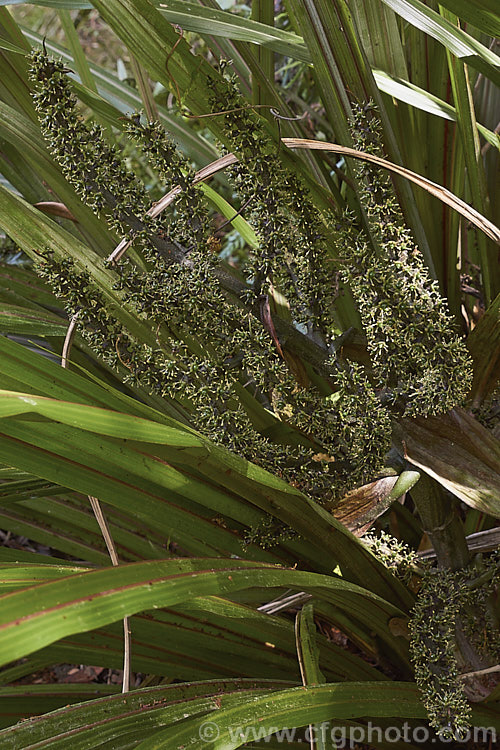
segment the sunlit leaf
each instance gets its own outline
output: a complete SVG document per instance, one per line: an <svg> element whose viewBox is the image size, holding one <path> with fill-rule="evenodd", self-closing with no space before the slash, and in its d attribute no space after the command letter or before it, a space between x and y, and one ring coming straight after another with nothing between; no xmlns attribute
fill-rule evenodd
<svg viewBox="0 0 500 750"><path fill-rule="evenodd" d="M381 0L411 24L435 39L446 47L451 53L464 62L477 68L498 85L500 84L500 58L489 49L464 31L458 28L442 17L434 10L419 0Z"/></svg>
<svg viewBox="0 0 500 750"><path fill-rule="evenodd" d="M401 611L373 594L342 579L241 560L237 561L211 558L206 560L180 560L134 563L106 569L75 574L31 587L27 597L25 589L1 596L0 633L0 663L4 664L41 648L70 634L95 629L143 610L160 607L168 607L191 599L196 596L221 595L256 586L287 588L291 586L299 590L311 590L321 597L340 606L370 612L372 627L382 633L390 616L400 616Z"/></svg>

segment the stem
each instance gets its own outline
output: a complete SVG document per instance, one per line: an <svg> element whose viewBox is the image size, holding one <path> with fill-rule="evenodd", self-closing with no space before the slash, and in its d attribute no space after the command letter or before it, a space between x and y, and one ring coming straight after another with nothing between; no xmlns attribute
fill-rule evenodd
<svg viewBox="0 0 500 750"><path fill-rule="evenodd" d="M458 677L463 678L480 675L489 674L500 671L500 665L498 664L488 668L466 673L461 673Z"/></svg>
<svg viewBox="0 0 500 750"><path fill-rule="evenodd" d="M110 532L108 524L101 507L99 500L95 497L89 495L88 498L105 543L113 566L119 566L119 561L116 546ZM129 617L123 618L124 630L124 657L123 668L122 691L124 693L129 691L130 687L130 665L131 643L131 633L129 625ZM72 317L68 328L63 346L61 364L64 370L69 368L69 357L76 329L78 314Z"/></svg>
<svg viewBox="0 0 500 750"><path fill-rule="evenodd" d="M252 0L252 19L270 26L274 27L274 3L270 0ZM264 75L272 85L274 82L274 55L273 51L261 46L257 46L255 51L258 62ZM252 100L253 104L273 104L275 103L268 94L265 88L263 88L258 78L252 73Z"/></svg>
<svg viewBox="0 0 500 750"><path fill-rule="evenodd" d="M485 583L489 582L500 570L500 563L495 564L497 565L491 567L482 574L475 579L470 581L467 585L469 589L474 589L479 588Z"/></svg>
<svg viewBox="0 0 500 750"><path fill-rule="evenodd" d="M422 473L420 480L411 490L411 494L421 518L424 530L428 535L434 548L439 566L455 571L465 567L469 562L469 554L462 523L458 515L456 501L449 496L444 496L438 483Z"/></svg>

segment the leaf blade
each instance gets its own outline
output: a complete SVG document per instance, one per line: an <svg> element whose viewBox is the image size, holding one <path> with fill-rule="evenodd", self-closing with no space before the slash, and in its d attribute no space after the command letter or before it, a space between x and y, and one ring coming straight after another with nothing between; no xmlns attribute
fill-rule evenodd
<svg viewBox="0 0 500 750"><path fill-rule="evenodd" d="M297 589L309 589L341 605L360 597L365 608L371 602L373 622L386 623L389 614L400 615L402 611L369 592L342 579L272 566L268 564L212 558L207 560L185 559L136 563L72 575L31 587L27 596L27 589L3 595L0 599L0 663L5 664L22 655L26 655L72 633L92 630L148 608L170 606L200 595L220 595L256 586L286 587L290 585Z"/></svg>

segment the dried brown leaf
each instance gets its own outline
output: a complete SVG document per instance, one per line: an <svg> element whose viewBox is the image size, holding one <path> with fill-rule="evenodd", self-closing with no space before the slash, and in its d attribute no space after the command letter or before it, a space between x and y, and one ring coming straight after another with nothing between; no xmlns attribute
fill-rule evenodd
<svg viewBox="0 0 500 750"><path fill-rule="evenodd" d="M67 219L75 223L78 223L77 220L69 210L63 203L50 201L41 201L33 205L45 214Z"/></svg>

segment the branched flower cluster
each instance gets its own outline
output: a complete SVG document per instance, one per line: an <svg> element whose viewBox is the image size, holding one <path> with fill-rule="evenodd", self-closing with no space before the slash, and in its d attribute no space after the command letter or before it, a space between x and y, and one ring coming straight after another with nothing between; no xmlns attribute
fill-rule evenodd
<svg viewBox="0 0 500 750"><path fill-rule="evenodd" d="M188 161L179 153L174 143L166 137L164 127L158 122L141 123L141 113L136 113L128 120L126 131L134 140L138 141L142 151L154 166L165 187L172 189L178 185L181 191L175 202L175 215L174 220L176 241L185 248L188 253L207 242L209 231L207 212L206 206L199 188L193 184L195 173Z"/></svg>
<svg viewBox="0 0 500 750"><path fill-rule="evenodd" d="M239 162L231 171L261 243L250 261L252 284L244 298L234 299L218 283L218 262L210 246L210 224L201 191L192 185L194 173L158 123L144 123L136 113L127 124L127 133L136 140L167 189L181 186L172 221L147 217L148 195L142 183L124 167L117 149L107 144L99 127L86 125L78 114L63 65L36 51L32 59L32 75L38 86L34 99L46 139L66 176L93 211L105 214L111 228L137 243L144 262L142 268L125 259L116 270L116 291L141 319L150 321L157 335L157 347L136 339L110 310L89 273L78 271L71 260L46 253L37 267L65 303L69 315L79 314L82 335L108 364L127 372L125 380L183 404L196 427L210 438L277 475L319 502L331 503L356 486L370 481L381 468L391 440L390 404L406 416L445 412L464 398L470 386L470 363L464 344L453 331L452 319L403 222L389 181L366 164L357 170L372 238L355 231L351 216L345 215L338 250L365 328L377 386L383 389L385 406L360 364L329 360L331 395L325 397L317 386L300 387L278 352L271 335L253 315L255 304L274 286L286 295L295 321L329 342L336 283L325 253L325 231L303 184L284 167L256 112L250 110L230 80L210 79L212 113L223 112L225 135ZM471 713L458 674L454 640L458 619L474 604L486 611L485 588L470 586L470 574L431 570L425 574L411 622L411 651L418 683L433 727L445 736L467 728ZM240 396L244 389L278 419L296 429L298 445L280 444L257 432ZM416 555L386 534L364 538L377 557L406 582L415 571ZM249 529L243 543L265 546L292 538L294 533L269 516L257 527ZM376 120L360 110L353 125L357 147L378 154L380 142ZM159 253L162 236L179 250L173 255ZM494 630L485 617L484 628L489 635ZM488 586L496 585L497 575L490 575Z"/></svg>
<svg viewBox="0 0 500 750"><path fill-rule="evenodd" d="M283 385L274 392L273 405L277 412L297 425L300 429L313 437L323 447L313 459L321 465L324 476L332 482L335 477L336 493L326 493L323 500L328 501L341 496L354 486L371 481L381 466L381 460L390 447L391 427L389 414L381 404L371 386L362 366L356 363L347 363L344 369L340 369L332 377L337 389L331 396L321 398L314 388L298 390L291 396Z"/></svg>
<svg viewBox="0 0 500 750"><path fill-rule="evenodd" d="M34 266L39 276L47 281L56 296L63 300L69 317L78 314L82 336L93 350L111 367L119 368L120 364L129 368L129 362L139 357L142 347L131 337L117 318L108 311L104 298L88 272L77 270L71 258L56 258L52 252L39 252L40 258Z"/></svg>
<svg viewBox="0 0 500 750"><path fill-rule="evenodd" d="M179 331L189 320L207 346L205 351L191 352L185 343L174 337L167 339L168 351L154 349L134 339L107 309L103 297L86 272L77 272L71 259L57 261L50 253L37 266L39 274L49 282L56 295L64 300L69 315L79 314L82 334L89 344L110 366L127 368L124 381L140 385L162 397L175 398L191 409L193 424L211 439L251 460L303 490L320 502L328 502L347 491L354 482L365 482L379 465L367 462L363 442L363 419L366 424L366 435L370 441L377 425L361 390L354 398L345 374L341 373L336 405L312 391L300 391L272 346L269 335L258 325L251 325L251 317L242 309L224 304L224 297L201 262L192 267L164 263L164 278L154 277L160 291L156 292L151 288L152 274L145 274L138 298L130 297L155 321L160 321ZM276 444L256 431L236 396L235 387L243 372L247 382L250 375L255 390L279 393L279 402L291 421L322 444L318 452L308 447ZM387 443L391 435L388 422L382 437ZM203 306L192 290L203 292ZM372 407L381 408L371 393ZM210 315L206 316L206 304L210 305ZM288 401L283 400L283 392L288 394ZM129 278L130 288L135 283Z"/></svg>
<svg viewBox="0 0 500 750"><path fill-rule="evenodd" d="M475 419L483 425L487 429L493 432L497 433L499 429L500 419L500 384L498 384L494 390L485 398L483 398L478 406L472 409L473 414Z"/></svg>
<svg viewBox="0 0 500 750"><path fill-rule="evenodd" d="M482 650L485 656L498 659L500 649L497 625L488 616L487 596L499 585L499 556L497 552L481 564L481 573L487 572L487 585L475 585L474 581L479 571L475 568L454 571L432 568L425 573L409 625L411 636L410 650L415 669L415 678L421 692L431 725L443 738L456 737L469 728L471 712L460 676L456 652L456 632L458 626L464 626L468 639Z"/></svg>
<svg viewBox="0 0 500 750"><path fill-rule="evenodd" d="M419 560L417 553L406 544L400 541L393 536L381 530L380 535L370 534L363 535L363 543L367 545L376 557L399 578L403 580L405 583L409 583L418 565L422 571L422 561Z"/></svg>
<svg viewBox="0 0 500 750"><path fill-rule="evenodd" d="M256 293L265 292L271 283L282 291L290 302L295 320L308 326L310 331L318 330L327 340L332 328L332 313L336 287L334 273L325 261L325 233L319 215L308 195L307 189L298 176L284 167L278 155L279 145L272 142L261 121L239 94L233 78L211 80L211 105L214 113L224 112L224 132L233 152L240 160L228 172L248 207L247 212L259 238L259 250L251 259L248 271L253 278Z"/></svg>
<svg viewBox="0 0 500 750"><path fill-rule="evenodd" d="M488 660L498 660L500 653L500 635L489 597L498 586L500 578L500 553L496 552L484 560L481 555L470 568L454 572L430 567L429 563L421 560L409 546L384 532L378 535L368 534L363 537L363 541L380 561L408 585L417 575L419 583L417 600L409 623L411 656L415 669L415 678L421 692L431 725L442 738L456 738L469 728L471 711L466 695L457 660L457 627L463 628L469 642Z"/></svg>
<svg viewBox="0 0 500 750"><path fill-rule="evenodd" d="M185 377L176 380L177 395L188 398L195 406L193 418L199 429L212 438L296 485L321 502L331 501L357 484L368 481L381 466L381 459L390 445L390 418L378 401L360 367L356 364L331 376L339 387L334 400L322 397L316 389L300 389L278 354L269 335L244 308L228 304L212 273L215 259L196 253L190 256L193 264L177 265L157 261L153 270L144 273L127 265L122 283L128 299L152 320L164 324L181 335L194 331L202 345L191 359L199 378ZM297 427L319 446L317 450L301 446L276 445L255 431L234 390L236 382L250 387L268 409ZM177 378L178 366L169 360L165 373ZM188 358L186 354L181 358L185 368Z"/></svg>
<svg viewBox="0 0 500 750"><path fill-rule="evenodd" d="M283 543L297 538L297 534L294 529L285 525L268 514L260 523L249 528L245 533L243 539L244 546L257 545L263 549L267 549L274 546L278 543Z"/></svg>
<svg viewBox="0 0 500 750"><path fill-rule="evenodd" d="M403 221L389 178L366 162L356 169L362 189L362 205L367 215L374 242L370 243L362 233L356 234L352 231L353 217L345 216L344 232L346 244L338 250L346 262L344 276L354 295L367 337L374 372L379 385L386 389L387 398L406 416L428 415L449 411L453 406L462 403L470 389L472 377L471 361L464 342L454 331L453 320L435 282L430 280L420 253ZM353 124L353 132L356 148L380 156L379 123L358 107Z"/></svg>
<svg viewBox="0 0 500 750"><path fill-rule="evenodd" d="M130 372L128 378L160 395L174 397L191 408L194 423L209 436L286 479L323 502L370 478L380 467L390 439L389 420L360 369L355 366L332 377L338 379L336 401L324 398L314 389L300 389L275 348L268 332L242 306L229 301L216 280L216 260L206 246L209 233L206 213L199 191L192 186L193 171L157 123L144 124L136 113L128 123L128 132L137 140L169 189L179 184L182 191L175 221L168 228L169 238L185 249L184 262L174 263L158 255L143 232L142 251L149 267L145 271L126 261L120 266L118 285L126 302L134 304L139 314L171 332L157 350L135 340L107 310L102 298L86 274L78 274L69 262L47 257L39 269L65 300L70 314L79 311L87 339L110 364L123 364ZM104 144L101 134L89 130L75 112L76 103L67 86L64 67L35 52L32 70L41 87L36 100L51 147L74 183L80 186L92 177L95 194L106 193L106 204L119 206L110 224L122 230L123 208L143 220L146 203L143 191L123 168L116 153ZM261 222L276 229L274 242L277 249L281 227L288 242L287 258L292 258L291 240L311 254L322 237L316 217L306 197L298 197L299 187L294 177L284 172L274 154L267 160L258 156L263 144L241 143L240 154L254 193L267 196L261 203ZM256 431L236 394L237 386L249 388L264 406L301 429L317 447L277 445ZM228 127L239 130L242 122L229 116ZM296 215L292 224L289 218L289 204L294 204ZM292 300L304 301L294 286ZM277 253L280 268L285 245ZM258 273L263 280L268 271L260 267ZM269 157L276 147L268 141ZM58 101L53 113L45 111ZM254 127L253 139L261 132Z"/></svg>
<svg viewBox="0 0 500 750"><path fill-rule="evenodd" d="M462 576L447 570L432 569L424 579L409 625L412 638L410 646L412 659L415 667L415 678L421 692L431 725L444 737L450 737L469 729L471 710L459 679L458 667L455 654L455 639L456 623L467 593Z"/></svg>
<svg viewBox="0 0 500 750"><path fill-rule="evenodd" d="M37 86L33 99L43 132L52 153L60 165L65 176L85 202L96 213L106 212L109 226L120 234L141 229L137 222L137 216L145 213L148 206L147 194L143 185L124 165L117 150L104 139L102 129L97 125L87 126L78 112L76 97L72 94L67 77L68 69L59 61L55 61L42 51L33 51L31 61L31 76Z"/></svg>
<svg viewBox="0 0 500 750"><path fill-rule="evenodd" d="M500 549L486 556L478 554L471 567L469 574L469 587L470 591L469 598L473 605L463 618L463 623L466 634L477 650L488 658L493 657L497 663L500 659L500 630L498 626L498 617L491 597L496 594L500 584Z"/></svg>
<svg viewBox="0 0 500 750"><path fill-rule="evenodd" d="M118 265L116 287L125 303L135 308L140 319L150 321L156 330L157 348L135 338L107 308L101 292L86 273L77 272L71 262L47 254L39 270L64 300L69 314L79 313L84 335L92 347L111 365L128 371L125 380L146 388L162 397L177 399L192 416L193 424L209 437L276 474L319 501L330 503L354 487L371 480L382 467L391 436L390 416L360 365L330 360L332 396L324 396L317 387L300 387L275 347L270 334L253 315L261 297L271 283L286 291L295 321L307 324L310 333L322 333L327 340L331 329L332 284L324 254L325 236L314 207L299 179L283 167L258 117L244 105L231 81L213 79L212 104L214 111L236 110L223 115L227 137L240 161L233 174L249 201L261 244L251 263L253 286L241 300L230 296L218 282L219 263L210 246L210 227L202 192L192 185L194 172L158 123L145 123L137 113L127 123L127 133L136 140L168 190L180 185L174 221L147 218L148 199L143 185L124 168L117 150L107 144L98 128L87 126L78 114L62 65L35 51L31 73L39 86L35 101L49 145L70 180L96 212L104 211L112 228L139 242L143 268L127 260ZM298 430L298 445L278 444L257 432L239 397L244 388L275 416ZM161 253L157 238L165 236L178 251L172 255Z"/></svg>

